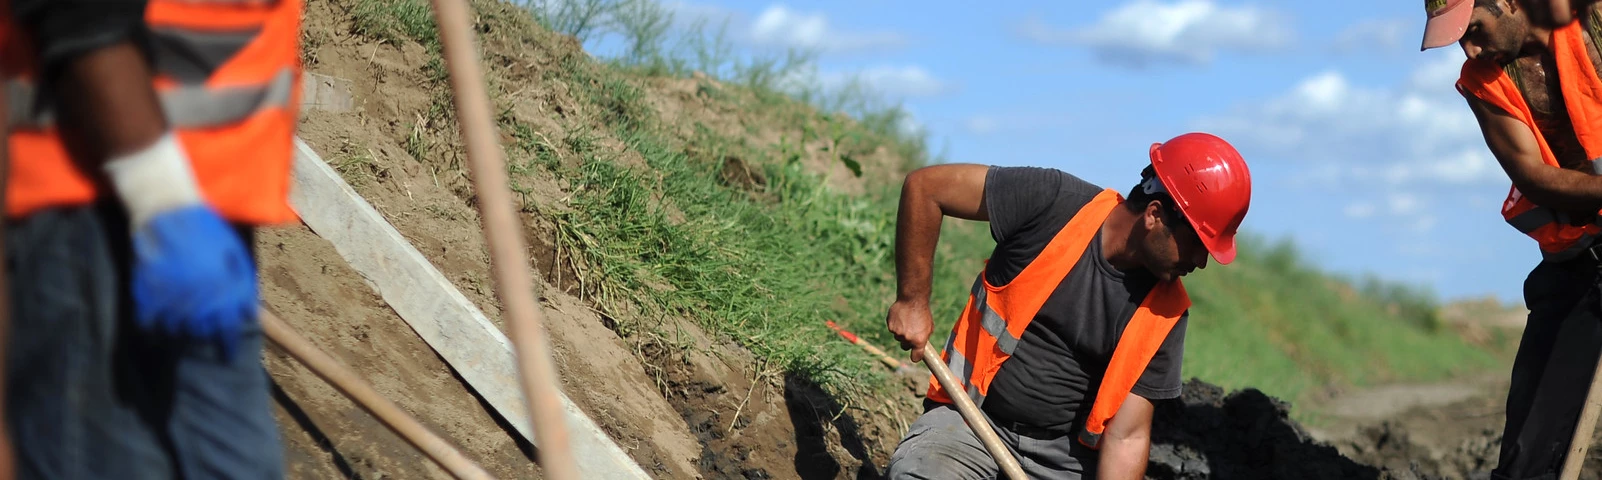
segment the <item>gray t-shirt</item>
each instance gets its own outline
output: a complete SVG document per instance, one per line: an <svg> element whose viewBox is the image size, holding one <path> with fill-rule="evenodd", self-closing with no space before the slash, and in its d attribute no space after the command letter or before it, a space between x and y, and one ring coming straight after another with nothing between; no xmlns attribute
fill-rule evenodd
<svg viewBox="0 0 1602 480"><path fill-rule="evenodd" d="M1125 327L1157 280L1147 269L1120 271L1104 258L1099 233L1027 328L1011 358L1005 362L993 380L982 409L996 419L1064 433L1072 432L1089 412L1102 377ZM984 272L992 286L1006 285L1030 263L1079 210L1103 189L1059 170L1033 167L992 167L987 174L985 193L992 235L997 244ZM1181 367L1188 313L1178 321L1131 392L1151 400L1177 398L1181 392Z"/></svg>

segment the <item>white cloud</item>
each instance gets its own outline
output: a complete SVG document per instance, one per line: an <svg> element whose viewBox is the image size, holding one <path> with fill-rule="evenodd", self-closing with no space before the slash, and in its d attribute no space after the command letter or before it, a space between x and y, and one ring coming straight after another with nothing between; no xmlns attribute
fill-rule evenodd
<svg viewBox="0 0 1602 480"><path fill-rule="evenodd" d="M968 118L963 122L963 129L972 134L979 135L986 135L996 132L999 127L999 121L994 117L983 115L979 115Z"/></svg>
<svg viewBox="0 0 1602 480"><path fill-rule="evenodd" d="M1369 202L1356 202L1348 205L1343 211L1346 216L1352 218L1366 218L1371 217L1376 213L1377 209L1375 205Z"/></svg>
<svg viewBox="0 0 1602 480"><path fill-rule="evenodd" d="M1351 53L1365 51L1407 51L1406 47L1410 34L1414 33L1414 21L1402 19L1370 19L1353 24L1337 34L1330 47L1335 51L1342 53Z"/></svg>
<svg viewBox="0 0 1602 480"><path fill-rule="evenodd" d="M719 6L681 1L663 2L663 6L673 13L674 21L688 25L697 22L704 22L713 24L708 26L716 27L715 23L734 18L734 12Z"/></svg>
<svg viewBox="0 0 1602 480"><path fill-rule="evenodd" d="M1059 132L1064 129L1073 127L1074 117L1060 113L1042 113L1026 111L1008 110L977 113L960 120L957 126L962 132L977 136L1000 134L1015 134L1049 132Z"/></svg>
<svg viewBox="0 0 1602 480"><path fill-rule="evenodd" d="M1429 92L1452 91L1453 86L1460 75L1464 59L1462 52L1458 49L1441 49L1434 57L1412 72L1405 87L1408 90Z"/></svg>
<svg viewBox="0 0 1602 480"><path fill-rule="evenodd" d="M1359 200L1351 203L1342 209L1342 213L1349 218L1361 219L1372 218L1377 216L1404 217L1416 221L1427 221L1428 225L1433 226L1433 217L1427 214L1433 202L1416 192L1404 192L1398 191L1383 195L1382 202L1376 202L1371 199Z"/></svg>
<svg viewBox="0 0 1602 480"><path fill-rule="evenodd" d="M1196 125L1245 146L1255 153L1304 163L1299 176L1329 185L1378 184L1397 186L1422 184L1465 185L1505 180L1483 141L1474 117L1452 85L1456 77L1455 68L1462 63L1462 52L1445 51L1416 69L1404 83L1390 88L1358 86L1339 71L1327 71L1306 78L1280 96L1255 105L1245 105L1226 115L1203 118Z"/></svg>
<svg viewBox="0 0 1602 480"><path fill-rule="evenodd" d="M1052 27L1033 19L1024 22L1017 31L1027 39L1047 45L1082 45L1090 48L1105 62L1137 68L1162 61L1196 65L1208 64L1219 51L1266 51L1283 47L1290 43L1293 35L1282 15L1252 6L1221 6L1211 0L1181 0L1174 2L1154 0L1135 0L1107 13L1091 26L1064 30Z"/></svg>
<svg viewBox="0 0 1602 480"><path fill-rule="evenodd" d="M828 18L823 13L807 13L789 9L780 3L768 7L751 23L749 32L751 40L760 45L783 48L795 48L831 52L844 52L896 48L908 44L907 39L899 34L891 32L869 32L865 33L845 32L831 28Z"/></svg>
<svg viewBox="0 0 1602 480"><path fill-rule="evenodd" d="M1420 212L1424 203L1416 193L1406 192L1396 192L1389 195L1387 201L1387 206L1391 215L1413 215Z"/></svg>
<svg viewBox="0 0 1602 480"><path fill-rule="evenodd" d="M1251 163L1272 165L1264 168L1298 181L1290 187L1298 192L1317 190L1335 193L1345 200L1340 213L1347 218L1379 222L1406 237L1396 241L1417 241L1440 230L1442 218L1494 217L1495 207L1467 201L1470 196L1504 192L1508 181L1485 144L1473 115L1453 86L1462 61L1462 51L1447 49L1425 55L1412 72L1388 85L1361 81L1335 69L1307 76L1279 94L1257 102L1239 105L1226 114L1203 118L1193 123L1195 128L1220 135L1239 147Z"/></svg>
<svg viewBox="0 0 1602 480"><path fill-rule="evenodd" d="M955 91L955 86L939 79L922 67L913 65L879 65L856 72L837 72L822 74L818 77L824 87L830 89L846 88L854 82L874 92L895 98L924 97L940 96Z"/></svg>

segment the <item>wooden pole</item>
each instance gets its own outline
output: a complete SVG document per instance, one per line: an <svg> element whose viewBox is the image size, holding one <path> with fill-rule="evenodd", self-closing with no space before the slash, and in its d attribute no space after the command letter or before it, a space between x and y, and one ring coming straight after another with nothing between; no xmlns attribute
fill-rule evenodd
<svg viewBox="0 0 1602 480"><path fill-rule="evenodd" d="M1568 453L1561 471L1560 480L1577 480L1582 469L1585 457L1593 438L1597 422L1602 413L1602 358L1599 359L1578 423L1574 432Z"/></svg>
<svg viewBox="0 0 1602 480"><path fill-rule="evenodd" d="M923 362L931 371L955 403L959 411L970 427L976 434L1010 480L1029 480L1022 470L1017 460L996 434L984 415L968 396L962 384L955 379L953 374L941 359L940 353L930 344L925 343L922 350Z"/></svg>
<svg viewBox="0 0 1602 480"><path fill-rule="evenodd" d="M546 344L542 315L535 300L535 288L508 183L503 154L493 119L470 22L470 11L465 0L432 0L454 97L454 102L474 186L504 322L515 351L522 389L528 405L543 475L554 480L578 480L579 472L570 448L558 388L558 378Z"/></svg>
<svg viewBox="0 0 1602 480"><path fill-rule="evenodd" d="M382 396L370 385L341 362L316 347L281 320L266 310L261 310L260 317L266 336L300 362L366 411L378 418L384 425L420 450L457 478L465 480L486 480L494 478L443 438L439 437L399 407Z"/></svg>

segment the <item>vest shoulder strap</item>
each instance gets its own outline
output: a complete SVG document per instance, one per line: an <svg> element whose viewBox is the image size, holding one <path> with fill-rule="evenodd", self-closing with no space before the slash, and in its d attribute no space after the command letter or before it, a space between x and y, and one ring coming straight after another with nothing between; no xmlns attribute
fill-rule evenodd
<svg viewBox="0 0 1602 480"><path fill-rule="evenodd" d="M1008 321L1008 328L1016 336L1022 336L1023 330L1064 278L1079 261L1107 217L1122 202L1122 196L1114 190L1105 189L1079 210L1031 262L1013 279L1003 287L994 287L981 277L983 287L987 290L990 308Z"/></svg>
<svg viewBox="0 0 1602 480"><path fill-rule="evenodd" d="M1192 303L1181 281L1176 279L1168 282L1160 282L1150 291L1125 328L1114 351L1100 385L1089 415L1079 436L1080 442L1091 448L1099 448L1100 435L1105 431L1106 425L1118 411L1174 327Z"/></svg>

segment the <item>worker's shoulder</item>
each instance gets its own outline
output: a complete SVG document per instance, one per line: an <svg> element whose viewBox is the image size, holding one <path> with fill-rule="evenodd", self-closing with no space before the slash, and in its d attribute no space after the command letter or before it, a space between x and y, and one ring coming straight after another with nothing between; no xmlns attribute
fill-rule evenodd
<svg viewBox="0 0 1602 480"><path fill-rule="evenodd" d="M1087 181L1078 176L1057 168L1033 166L992 166L990 170L990 177L993 182L1002 182L1010 184L1025 183L1053 187L1052 189L1068 190L1074 193L1088 192L1098 192L1104 189Z"/></svg>

